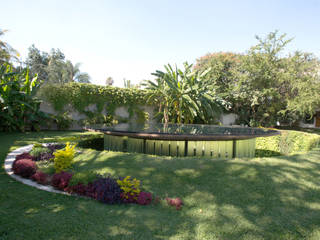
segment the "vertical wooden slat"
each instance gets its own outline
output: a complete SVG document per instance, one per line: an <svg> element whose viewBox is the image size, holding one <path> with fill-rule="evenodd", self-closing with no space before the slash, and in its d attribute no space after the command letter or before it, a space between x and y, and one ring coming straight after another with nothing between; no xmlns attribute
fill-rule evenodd
<svg viewBox="0 0 320 240"><path fill-rule="evenodd" d="M177 141L170 141L170 155L175 157L176 155L177 157Z"/></svg>
<svg viewBox="0 0 320 240"><path fill-rule="evenodd" d="M233 141L225 141L225 147L226 145L225 150L225 158L227 159L231 159L233 155Z"/></svg>
<svg viewBox="0 0 320 240"><path fill-rule="evenodd" d="M188 156L194 156L194 149L196 148L196 144L195 141L188 141Z"/></svg>
<svg viewBox="0 0 320 240"><path fill-rule="evenodd" d="M179 146L179 149L178 156L183 157L185 153L185 141L180 141L178 142Z"/></svg>

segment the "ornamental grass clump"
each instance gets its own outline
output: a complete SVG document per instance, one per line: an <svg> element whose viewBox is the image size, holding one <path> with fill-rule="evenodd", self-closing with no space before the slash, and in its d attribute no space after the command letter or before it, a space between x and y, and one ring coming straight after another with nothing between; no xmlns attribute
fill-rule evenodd
<svg viewBox="0 0 320 240"><path fill-rule="evenodd" d="M75 154L75 147L76 145L71 146L69 142L67 142L66 146L64 149L58 150L52 154L54 154L54 166L57 174L58 173L64 171L69 168L71 167Z"/></svg>
<svg viewBox="0 0 320 240"><path fill-rule="evenodd" d="M137 200L140 192L140 181L135 178L133 179L132 180L130 176L125 177L125 178L117 180L117 182L123 192L122 195L121 195L124 201L125 202L132 203L136 203Z"/></svg>

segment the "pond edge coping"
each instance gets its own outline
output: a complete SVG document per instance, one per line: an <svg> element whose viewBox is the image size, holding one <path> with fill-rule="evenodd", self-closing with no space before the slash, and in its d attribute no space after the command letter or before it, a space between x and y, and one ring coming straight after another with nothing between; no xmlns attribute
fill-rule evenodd
<svg viewBox="0 0 320 240"><path fill-rule="evenodd" d="M31 151L33 144L18 148L8 154L4 162L4 165L5 171L9 176L22 183L39 189L42 190L54 193L57 193L67 195L69 196L73 195L66 192L54 189L52 186L48 185L42 185L30 179L23 178L17 175L12 171L12 167L13 163L15 160L17 155L22 154L22 153Z"/></svg>

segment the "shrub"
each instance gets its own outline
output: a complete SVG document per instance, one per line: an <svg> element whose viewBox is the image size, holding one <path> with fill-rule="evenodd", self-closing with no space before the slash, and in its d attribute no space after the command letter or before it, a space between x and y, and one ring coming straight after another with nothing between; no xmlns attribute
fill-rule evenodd
<svg viewBox="0 0 320 240"><path fill-rule="evenodd" d="M133 200L137 200L138 196L140 192L140 181L135 178L131 180L130 178L132 178L129 176L125 177L125 178L117 180L117 182L122 190L123 192L122 197L130 202L132 202Z"/></svg>
<svg viewBox="0 0 320 240"><path fill-rule="evenodd" d="M31 151L30 150L30 155L32 156L34 161L38 161L42 159L40 158L48 155L46 154L51 154L52 158L53 157L51 153L50 149L40 146L42 147L33 147Z"/></svg>
<svg viewBox="0 0 320 240"><path fill-rule="evenodd" d="M15 160L26 159L30 159L31 160L34 158L27 152L25 152L16 156Z"/></svg>
<svg viewBox="0 0 320 240"><path fill-rule="evenodd" d="M54 144L49 144L48 143L47 148L50 149L51 153L55 152L57 150L63 149L65 146L65 144L53 143Z"/></svg>
<svg viewBox="0 0 320 240"><path fill-rule="evenodd" d="M88 171L84 172L79 172L74 174L71 179L69 185L72 186L79 184L89 185L88 184L93 182L97 179L97 173L96 173L92 171Z"/></svg>
<svg viewBox="0 0 320 240"><path fill-rule="evenodd" d="M319 145L320 141L320 136L317 134L307 133L298 131L286 130L281 130L281 135L274 136L270 137L261 137L256 139L256 157L264 157L275 156L278 152L278 155L282 154L287 155L293 154L301 152L306 152Z"/></svg>
<svg viewBox="0 0 320 240"><path fill-rule="evenodd" d="M140 192L138 197L137 199L137 203L140 205L149 205L152 201L152 194L148 192Z"/></svg>
<svg viewBox="0 0 320 240"><path fill-rule="evenodd" d="M51 161L40 161L36 162L36 163L38 170L42 172L47 174L52 175L55 173L54 163Z"/></svg>
<svg viewBox="0 0 320 240"><path fill-rule="evenodd" d="M183 204L182 200L179 198L166 198L167 204L171 206L175 206L177 210L180 210Z"/></svg>
<svg viewBox="0 0 320 240"><path fill-rule="evenodd" d="M35 173L37 168L35 162L29 159L22 159L14 161L12 168L14 174L19 175L25 178L29 178L30 177Z"/></svg>
<svg viewBox="0 0 320 240"><path fill-rule="evenodd" d="M94 198L101 202L111 204L118 204L122 202L122 200L121 195L122 191L116 180L111 177L104 177L106 178L101 178L94 181L92 185L89 186L94 189L91 191L95 193L93 194L92 194Z"/></svg>
<svg viewBox="0 0 320 240"><path fill-rule="evenodd" d="M69 142L67 142L65 149L58 150L55 152L54 153L54 166L57 173L65 170L71 167L74 158L75 152L75 147L76 145L71 146Z"/></svg>
<svg viewBox="0 0 320 240"><path fill-rule="evenodd" d="M65 172L62 171L62 172L54 174L51 182L52 186L60 190L65 190L68 186L70 180L72 176L72 174L71 173Z"/></svg>
<svg viewBox="0 0 320 240"><path fill-rule="evenodd" d="M97 136L99 137L95 137L88 139L83 140L78 143L78 146L82 148L89 148L94 149L100 151L104 150L104 137L102 136Z"/></svg>
<svg viewBox="0 0 320 240"><path fill-rule="evenodd" d="M75 185L70 185L69 183L69 185L65 190L70 193L76 193L76 194L85 196L87 193L88 186L80 183Z"/></svg>
<svg viewBox="0 0 320 240"><path fill-rule="evenodd" d="M36 173L31 176L31 179L35 181L40 184L48 184L49 179L49 175L40 171L37 171Z"/></svg>

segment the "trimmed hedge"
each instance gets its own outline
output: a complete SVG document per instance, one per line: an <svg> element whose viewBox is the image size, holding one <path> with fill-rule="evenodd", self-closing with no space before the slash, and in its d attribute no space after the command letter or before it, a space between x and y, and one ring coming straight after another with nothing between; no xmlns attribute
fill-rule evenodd
<svg viewBox="0 0 320 240"><path fill-rule="evenodd" d="M279 155L288 155L302 152L306 152L320 145L320 135L316 134L308 133L297 131L280 130L281 135L269 137L262 137L256 139L256 157L265 157Z"/></svg>

